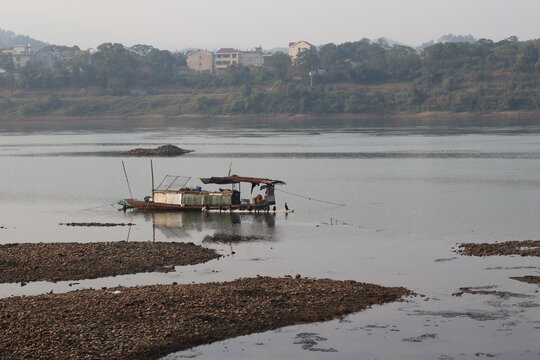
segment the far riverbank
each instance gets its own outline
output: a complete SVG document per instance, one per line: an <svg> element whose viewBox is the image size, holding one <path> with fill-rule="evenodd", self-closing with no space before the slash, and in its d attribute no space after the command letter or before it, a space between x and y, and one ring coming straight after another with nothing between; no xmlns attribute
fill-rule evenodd
<svg viewBox="0 0 540 360"><path fill-rule="evenodd" d="M0 131L28 131L44 129L54 130L89 129L113 129L117 128L125 130L138 128L194 126L210 123L223 126L239 124L249 124L255 126L262 124L271 124L277 126L300 125L310 123L325 123L329 125L339 122L353 126L363 125L368 126L447 126L451 127L468 126L510 126L518 124L526 124L531 125L540 124L540 111L527 112L521 111L509 111L505 112L456 113L450 112L425 112L415 113L403 112L387 114L348 114L316 115L312 114L226 115L208 115L190 114L174 116L159 115L159 114L121 116L115 115L89 116L7 116L0 117Z"/></svg>

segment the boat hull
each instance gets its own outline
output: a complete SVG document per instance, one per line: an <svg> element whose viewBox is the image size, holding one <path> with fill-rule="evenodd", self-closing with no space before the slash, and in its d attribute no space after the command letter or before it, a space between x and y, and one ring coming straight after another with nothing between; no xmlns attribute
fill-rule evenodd
<svg viewBox="0 0 540 360"><path fill-rule="evenodd" d="M254 205L256 204L237 204L222 206L187 205L172 204L164 203L158 203L151 201L147 201L131 199L125 199L120 202L124 208L133 208L144 211L189 211L210 212L214 213L219 212L227 212L250 213L256 212L279 213L291 213L295 211L293 209L281 210L273 210L262 204Z"/></svg>

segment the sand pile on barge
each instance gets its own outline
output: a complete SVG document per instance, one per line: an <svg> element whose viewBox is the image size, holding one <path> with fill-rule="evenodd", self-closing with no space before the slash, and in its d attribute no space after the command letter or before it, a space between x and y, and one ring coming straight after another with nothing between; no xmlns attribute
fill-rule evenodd
<svg viewBox="0 0 540 360"><path fill-rule="evenodd" d="M165 272L174 270L174 266L199 264L220 257L215 250L206 248L190 243L158 242L122 242L72 243L60 243L12 244L0 245L0 283L28 282L33 281L56 281L90 279L102 277L145 272L161 271Z"/></svg>
<svg viewBox="0 0 540 360"><path fill-rule="evenodd" d="M120 151L120 155L126 156L143 157L148 156L171 157L180 156L193 151L191 150L183 149L173 145L167 144L153 149L143 148L139 148L127 151L121 152Z"/></svg>
<svg viewBox="0 0 540 360"><path fill-rule="evenodd" d="M46 359L55 358L72 359L95 358L120 359L156 359L166 354L202 344L294 324L329 320L334 317L362 310L372 305L399 300L410 293L407 289L399 287L389 288L351 281L320 280L260 277L238 280L232 282L184 285L161 285L101 290L86 290L60 294L10 298L0 300L0 337L2 344L0 355L1 359L40 358Z"/></svg>

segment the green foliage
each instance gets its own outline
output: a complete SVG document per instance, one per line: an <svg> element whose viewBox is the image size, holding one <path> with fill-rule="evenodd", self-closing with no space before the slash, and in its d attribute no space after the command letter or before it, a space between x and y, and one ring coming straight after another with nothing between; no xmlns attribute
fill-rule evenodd
<svg viewBox="0 0 540 360"><path fill-rule="evenodd" d="M285 80L289 72L291 65L291 58L287 54L281 53L277 53L272 55L270 61L270 65L273 71L276 78L280 80Z"/></svg>
<svg viewBox="0 0 540 360"><path fill-rule="evenodd" d="M60 99L57 95L49 95L44 99L40 100L36 100L28 103L21 106L18 110L21 115L45 115L52 111L61 107L62 103Z"/></svg>
<svg viewBox="0 0 540 360"><path fill-rule="evenodd" d="M24 115L54 114L76 116L111 114L263 114L296 113L328 114L343 113L382 113L402 111L453 111L458 112L532 110L540 110L540 40L521 42L514 36L498 42L484 39L473 42L458 42L438 43L426 48L421 52L405 46L389 46L385 41L373 42L367 39L335 45L330 43L322 46L318 51L302 51L293 63L288 55L281 53L272 55L268 67L253 68L237 65L231 66L222 74L177 73L176 67L186 65L186 55L157 49L148 45L136 45L128 49L121 44L106 43L99 46L95 53L82 52L75 58L57 63L53 69L45 69L37 63L29 63L20 69L15 69L9 56L0 56L0 66L10 71L0 78L1 95L15 89L22 89L28 92L73 91L67 89L92 89L93 93L101 96L84 98L87 93L76 90L79 98L2 100L0 104L0 114L13 113ZM308 73L316 74L319 69L327 70L324 75L313 75L313 82L308 81ZM43 51L63 49L52 45ZM147 94L137 98L126 94Z"/></svg>
<svg viewBox="0 0 540 360"><path fill-rule="evenodd" d="M15 65L12 58L9 54L5 54L1 52L0 53L0 68L5 70L8 71L12 71L15 69Z"/></svg>

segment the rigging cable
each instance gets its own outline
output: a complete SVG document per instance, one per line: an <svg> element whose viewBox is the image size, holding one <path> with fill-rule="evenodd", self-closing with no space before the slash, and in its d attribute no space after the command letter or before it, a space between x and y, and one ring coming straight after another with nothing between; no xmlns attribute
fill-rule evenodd
<svg viewBox="0 0 540 360"><path fill-rule="evenodd" d="M346 206L346 204L339 203L328 201L317 199L308 196L297 194L283 190L275 188L276 191L278 191L291 195L303 198L308 200L313 201L329 204L341 206Z"/></svg>

